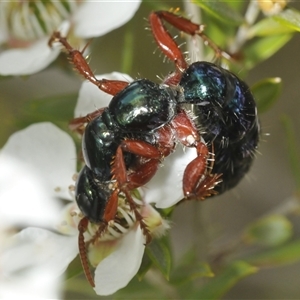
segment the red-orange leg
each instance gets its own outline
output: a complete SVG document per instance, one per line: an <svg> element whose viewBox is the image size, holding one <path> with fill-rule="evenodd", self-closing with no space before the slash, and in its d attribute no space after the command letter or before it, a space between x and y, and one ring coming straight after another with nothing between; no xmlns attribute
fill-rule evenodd
<svg viewBox="0 0 300 300"><path fill-rule="evenodd" d="M212 159L207 146L200 140L200 136L197 129L185 111L180 111L170 124L175 130L178 139L184 146L197 148L197 157L188 164L184 172L183 181L183 189L185 197L191 199L203 199L216 193L213 188L220 182L221 174L211 174L212 163L209 167L208 163L209 159Z"/></svg>
<svg viewBox="0 0 300 300"><path fill-rule="evenodd" d="M167 30L163 24L162 19L158 12L152 12L149 17L149 22L151 27L152 33L156 42L161 50L170 60L174 61L177 71L166 78L164 82L171 85L176 85L180 82L181 74L188 66L188 65L179 47Z"/></svg>
<svg viewBox="0 0 300 300"><path fill-rule="evenodd" d="M150 144L146 142L137 140L123 140L117 150L115 158L112 164L112 171L113 179L116 179L119 185L119 188L125 187L131 189L139 187L144 185L153 177L156 172L161 158L161 154L157 148ZM137 166L134 167L134 174L130 175L126 169L123 153L125 151L136 155L141 159L137 161ZM134 183L130 180L134 178ZM138 178L136 174L139 174L139 180Z"/></svg>
<svg viewBox="0 0 300 300"><path fill-rule="evenodd" d="M189 195L186 195L187 199L190 199L203 200L208 197L218 194L214 189L214 187L222 181L221 176L222 178L222 174L215 174L207 173L205 178L200 182L193 192L189 192Z"/></svg>
<svg viewBox="0 0 300 300"><path fill-rule="evenodd" d="M124 140L118 148L116 154L115 158L112 164L112 172L113 178L117 180L119 190L124 193L132 211L134 212L136 219L140 224L140 226L146 238L146 243L150 242L152 238L147 226L144 221L143 218L137 208L137 206L132 197L130 190L136 188L145 184L153 177L156 172L161 158L161 154L158 149L150 144L143 141L133 140ZM139 161L137 166L135 166L134 172L130 175L126 169L124 158L123 151L125 151L136 155L141 158ZM146 159L144 163L142 159ZM141 175L138 178L137 174Z"/></svg>
<svg viewBox="0 0 300 300"><path fill-rule="evenodd" d="M77 50L72 47L68 42L66 38L61 36L60 32L55 31L49 40L48 44L49 44L50 48L54 42L58 42L62 44L68 53L71 61L78 72L88 80L97 86L101 90L110 95L115 95L127 86L129 83L124 81L114 80L110 80L104 79L98 80L93 73L83 55L82 51Z"/></svg>
<svg viewBox="0 0 300 300"><path fill-rule="evenodd" d="M95 111L86 115L87 116L75 118L69 122L69 128L73 131L75 131L81 134L83 134L85 128L85 124L89 122L102 114L104 110L104 108L100 108L102 109L98 109Z"/></svg>
<svg viewBox="0 0 300 300"><path fill-rule="evenodd" d="M84 232L86 232L88 226L89 220L85 217L80 220L78 227L79 233L78 238L79 254L82 266L86 277L88 281L92 287L95 287L95 285L93 277L91 273L87 256L87 249L86 244L84 238Z"/></svg>
<svg viewBox="0 0 300 300"><path fill-rule="evenodd" d="M84 238L84 234L87 230L89 222L88 218L84 216L80 221L78 225L79 234L78 238L79 254L82 266L86 277L88 281L92 287L95 287L95 284L93 276L90 269L89 262L87 256L87 250L90 244L93 244L97 239L101 237L108 225L106 222L104 222L98 225L98 229L94 235L89 241L85 242Z"/></svg>
<svg viewBox="0 0 300 300"><path fill-rule="evenodd" d="M223 57L227 59L233 58L227 53L221 49L208 37L203 33L204 26L199 24L194 23L187 19L183 17L167 11L157 11L151 13L149 17L149 21L154 38L157 43L159 47L165 55L175 63L177 69L182 72L186 69L188 65L179 47L167 30L163 24L162 19L177 29L183 32L192 36L198 35L202 38L205 44L211 47L214 51L217 57ZM178 83L180 79L180 73L176 72L173 76L167 78L165 83L173 84L174 81Z"/></svg>
<svg viewBox="0 0 300 300"><path fill-rule="evenodd" d="M207 147L204 143L200 142L197 146L197 152L198 156L188 164L185 170L183 178L183 189L185 197L189 199L196 199L203 200L207 197L218 193L213 189L217 184L221 182L220 178L222 174L211 174L209 169L208 162L210 155L209 151Z"/></svg>
<svg viewBox="0 0 300 300"><path fill-rule="evenodd" d="M130 190L133 189L140 187L144 185L150 181L157 171L159 166L159 161L155 159L151 159L145 162L143 158L141 158L133 168L132 172L131 172L127 174L128 182L128 186Z"/></svg>

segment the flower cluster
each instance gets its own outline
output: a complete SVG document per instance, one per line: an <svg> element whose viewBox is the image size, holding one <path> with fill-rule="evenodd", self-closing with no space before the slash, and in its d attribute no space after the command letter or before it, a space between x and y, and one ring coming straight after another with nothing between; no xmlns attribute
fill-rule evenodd
<svg viewBox="0 0 300 300"><path fill-rule="evenodd" d="M76 152L74 143L71 137L51 123L38 123L31 126L12 135L0 153L0 158L4 159L8 156L23 162L15 169L16 184L20 183L23 187L7 186L10 190L1 195L1 202L12 204L7 210L12 214L13 226L31 226L22 230L13 237L13 242L4 254L5 261L14 261L15 255L27 262L25 267L30 271L35 270L37 262L39 268L51 269L55 276L63 274L69 264L78 254L78 232L77 227L82 216L74 201L72 177L76 172ZM88 245L89 261L95 268L95 292L100 295L108 295L127 285L140 268L145 246L145 238L134 215L126 202L121 196L119 200L118 214L120 222L115 222L109 225L105 234L95 239L98 225L90 225L85 236ZM181 147L175 154L165 160L157 175L144 187L140 191L144 203L139 202L140 212L153 236L160 236L170 226L150 204L151 203L161 208L170 207L183 197L181 183L183 170L189 160L196 155L194 151L188 150L184 156ZM97 108L107 106L111 97L106 94L89 82L84 82L80 91L77 105L75 111L75 116L81 116ZM119 80L132 80L127 74L113 73L96 77ZM16 274L20 267L16 262L16 267L5 263L3 267L9 279ZM62 205L60 198L68 201L66 205ZM0 173L4 178L6 170L1 169ZM26 252L22 250L21 244L26 244ZM33 258L31 253L38 253ZM37 177L33 180L29 175ZM24 169L20 170L22 164Z"/></svg>
<svg viewBox="0 0 300 300"><path fill-rule="evenodd" d="M1 49L0 58L0 75L29 75L40 71L46 67L57 58L60 52L59 46L51 50L48 46L48 41L53 31L58 30L64 35L68 35L72 39L72 43L81 46L85 44L85 39L96 37L103 35L114 29L118 28L132 18L140 4L141 0L112 2L106 1L81 1L67 0L63 1L51 0L38 0L34 1L26 0L18 1L0 1L0 45Z"/></svg>

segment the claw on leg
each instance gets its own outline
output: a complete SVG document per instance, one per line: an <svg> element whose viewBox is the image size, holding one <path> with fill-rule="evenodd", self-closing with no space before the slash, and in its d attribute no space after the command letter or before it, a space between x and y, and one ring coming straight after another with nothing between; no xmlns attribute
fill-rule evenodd
<svg viewBox="0 0 300 300"><path fill-rule="evenodd" d="M210 155L206 146L204 143L200 143L197 148L198 156L192 161L188 165L185 170L183 180L183 188L184 194L187 199L194 199L203 200L206 198L218 194L213 188L222 181L221 178L222 174L210 174L213 166L213 158L209 158ZM211 163L212 164L208 165L208 160L211 159Z"/></svg>

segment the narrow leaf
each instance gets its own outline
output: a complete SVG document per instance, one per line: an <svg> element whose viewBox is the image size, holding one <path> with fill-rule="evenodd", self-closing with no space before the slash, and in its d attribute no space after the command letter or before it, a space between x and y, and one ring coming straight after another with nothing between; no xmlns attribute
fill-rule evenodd
<svg viewBox="0 0 300 300"><path fill-rule="evenodd" d="M250 39L256 36L261 36L276 35L288 33L295 31L293 28L285 26L275 20L275 19L271 17L269 18L265 18L255 24L250 28L249 29L247 33L248 39Z"/></svg>
<svg viewBox="0 0 300 300"><path fill-rule="evenodd" d="M199 291L195 294L193 299L218 299L221 297L240 280L247 276L257 272L257 268L245 262L241 261L236 261L231 264L223 270L224 271L212 279Z"/></svg>
<svg viewBox="0 0 300 300"><path fill-rule="evenodd" d="M252 92L256 101L258 110L259 113L263 113L269 110L271 106L275 103L281 93L282 87L282 83L281 78L277 77L273 78L267 78L260 81L255 84L251 89Z"/></svg>
<svg viewBox="0 0 300 300"><path fill-rule="evenodd" d="M214 277L214 273L212 271L210 267L207 263L199 263L195 266L196 272L194 274L195 276L193 277Z"/></svg>
<svg viewBox="0 0 300 300"><path fill-rule="evenodd" d="M259 220L249 225L245 231L243 237L246 242L250 244L255 244L253 243L261 244L267 246L277 246L287 241L291 237L293 232L291 223L285 216L279 215L270 215Z"/></svg>
<svg viewBox="0 0 300 300"><path fill-rule="evenodd" d="M221 21L227 23L235 25L240 25L244 23L244 19L240 13L235 10L225 2L217 0L213 1L203 0L194 0L194 3L201 7L203 9L208 13L215 17Z"/></svg>
<svg viewBox="0 0 300 300"><path fill-rule="evenodd" d="M153 240L146 248L146 252L150 259L154 264L160 270L167 280L169 280L170 273L171 267L171 255L169 251L169 247L163 242L163 238L159 240Z"/></svg>
<svg viewBox="0 0 300 300"><path fill-rule="evenodd" d="M153 263L150 259L148 255L144 255L142 261L140 268L137 274L137 277L140 282L144 277L145 275L151 267Z"/></svg>
<svg viewBox="0 0 300 300"><path fill-rule="evenodd" d="M244 49L244 57L246 57L245 63L248 70L252 68L257 64L262 61L265 60L270 57L274 54L281 48L292 38L292 34L284 34L280 35L275 35L263 37L252 43Z"/></svg>
<svg viewBox="0 0 300 300"><path fill-rule="evenodd" d="M194 261L194 264L192 265L181 266L181 267L175 270L175 272L172 272L171 281L172 284L176 286L187 284L193 282L195 279L200 278L206 277L211 278L209 277L214 277L214 273L212 271L210 267L207 263L199 263Z"/></svg>
<svg viewBox="0 0 300 300"><path fill-rule="evenodd" d="M81 262L79 258L79 256L77 256L69 265L65 274L65 280L68 280L79 275L83 273L83 268Z"/></svg>
<svg viewBox="0 0 300 300"><path fill-rule="evenodd" d="M199 262L195 249L191 248L188 252L183 255L177 265L176 269L172 272L171 283L174 285L181 285L192 281L197 278L208 277L213 277L214 275L209 264L205 262Z"/></svg>
<svg viewBox="0 0 300 300"><path fill-rule="evenodd" d="M300 260L300 240L296 240L296 241L284 245L280 247L273 248L270 250L252 256L247 258L246 261L249 263L258 267L276 267L282 265L290 264Z"/></svg>
<svg viewBox="0 0 300 300"><path fill-rule="evenodd" d="M273 16L274 20L278 21L281 24L294 30L299 31L300 31L300 12L294 9L290 8L284 10L278 14Z"/></svg>

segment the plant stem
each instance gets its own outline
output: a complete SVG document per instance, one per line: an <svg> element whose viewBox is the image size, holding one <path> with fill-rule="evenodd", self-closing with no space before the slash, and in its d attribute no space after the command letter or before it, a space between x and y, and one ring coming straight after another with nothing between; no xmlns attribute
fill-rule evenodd
<svg viewBox="0 0 300 300"><path fill-rule="evenodd" d="M202 40L197 37L192 37L188 36L187 39L187 48L191 59L191 63L196 61L200 61L204 60L204 53L203 48L204 46ZM201 12L199 7L188 0L185 0L183 3L184 9L187 15L191 17L191 21L198 24L201 24Z"/></svg>
<svg viewBox="0 0 300 300"><path fill-rule="evenodd" d="M230 45L229 50L230 53L237 53L248 39L248 31L251 26L256 20L259 14L260 10L256 1L252 0L249 4L246 11L245 16L245 23L239 27L238 31L232 44Z"/></svg>

